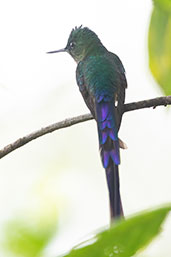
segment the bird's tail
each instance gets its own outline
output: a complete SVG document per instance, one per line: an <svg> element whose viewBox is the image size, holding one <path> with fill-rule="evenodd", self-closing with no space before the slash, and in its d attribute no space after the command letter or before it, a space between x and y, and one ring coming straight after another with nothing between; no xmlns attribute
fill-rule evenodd
<svg viewBox="0 0 171 257"><path fill-rule="evenodd" d="M114 99L100 99L100 101L96 103L96 119L98 128L99 142L100 151L102 162L106 172L107 181L109 193L110 205L111 214L111 218L118 218L123 216L123 212L122 207L120 193L119 179L118 166L120 164L119 141L117 133L117 128L114 104Z"/></svg>
<svg viewBox="0 0 171 257"><path fill-rule="evenodd" d="M121 200L120 193L119 173L118 169L118 165L115 165L114 163L110 165L105 169L106 173L107 182L108 186L110 203L110 211L111 219L113 219L120 218L122 215L123 217L123 212Z"/></svg>

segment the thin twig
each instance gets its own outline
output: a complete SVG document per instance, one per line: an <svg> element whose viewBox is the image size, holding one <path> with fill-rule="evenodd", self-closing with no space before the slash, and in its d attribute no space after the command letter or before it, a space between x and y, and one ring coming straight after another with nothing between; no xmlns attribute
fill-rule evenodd
<svg viewBox="0 0 171 257"><path fill-rule="evenodd" d="M59 129L65 128L79 123L87 121L93 119L92 115L90 114L84 114L86 115L82 115L64 120L53 124L31 133L31 134L25 136L6 146L2 149L0 151L0 159L2 158L11 152L35 139ZM158 106L164 106L171 105L171 96L168 96L164 97L160 97L152 99L136 102L125 104L123 109L123 113L130 111L137 110L139 109L152 107L155 108Z"/></svg>

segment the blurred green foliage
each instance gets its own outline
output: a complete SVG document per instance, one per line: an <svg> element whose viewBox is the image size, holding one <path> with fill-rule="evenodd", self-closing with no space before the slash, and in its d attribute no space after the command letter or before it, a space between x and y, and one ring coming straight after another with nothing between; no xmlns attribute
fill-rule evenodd
<svg viewBox="0 0 171 257"><path fill-rule="evenodd" d="M151 19L149 30L148 40L149 56L149 63L151 71L154 77L160 86L165 95L171 95L171 0L154 0L154 6L152 14Z"/></svg>
<svg viewBox="0 0 171 257"><path fill-rule="evenodd" d="M161 229L161 225L171 209L171 207L165 207L150 211L144 212L126 220L122 220L114 223L109 229L99 233L93 238L93 242L89 240L75 247L67 254L63 257L108 257L128 257L132 256L141 250L150 243L155 236L157 236ZM12 256L21 257L39 257L44 256L43 253L49 242L55 234L56 230L56 218L46 219L39 219L37 215L36 219L33 216L29 219L20 219L9 222L5 228L4 249L5 247L7 253L11 253Z"/></svg>
<svg viewBox="0 0 171 257"><path fill-rule="evenodd" d="M56 217L52 215L48 217L48 216L42 218L42 216L30 215L32 216L23 215L22 219L15 219L7 223L4 230L4 234L5 234L4 238L3 247L7 253L12 253L12 256L23 257L39 257L45 248L56 232L57 226L57 215Z"/></svg>
<svg viewBox="0 0 171 257"><path fill-rule="evenodd" d="M166 12L171 11L171 0L153 0L155 6L156 5L157 5L161 8L166 11Z"/></svg>
<svg viewBox="0 0 171 257"><path fill-rule="evenodd" d="M129 219L121 221L114 225L109 229L101 233L97 234L95 238L96 242L90 245L88 241L87 242L88 245L78 249L74 249L68 254L64 257L97 257L95 256L102 257L128 257L132 256L140 250L149 244L155 236L159 233L161 229L161 225L166 217L168 213L171 209L171 207L166 207L162 208L148 212L143 213Z"/></svg>

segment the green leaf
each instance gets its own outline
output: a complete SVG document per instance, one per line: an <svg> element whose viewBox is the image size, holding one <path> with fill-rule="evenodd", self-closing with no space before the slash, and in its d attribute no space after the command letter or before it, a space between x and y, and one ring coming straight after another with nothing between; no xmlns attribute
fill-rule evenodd
<svg viewBox="0 0 171 257"><path fill-rule="evenodd" d="M171 0L154 0L155 5L152 13L150 25L149 30L148 40L149 56L149 65L152 73L154 77L160 86L163 91L165 95L171 95Z"/></svg>
<svg viewBox="0 0 171 257"><path fill-rule="evenodd" d="M91 242L87 241L88 245L81 248L76 248L72 250L69 254L65 255L65 257L108 257L106 256L113 257L128 257L132 256L139 250L143 248L149 244L156 235L160 232L161 226L168 213L171 209L171 207L165 207L152 211L143 213L131 218L119 222L114 225L109 229L103 232L98 234L95 238L96 242L90 245Z"/></svg>
<svg viewBox="0 0 171 257"><path fill-rule="evenodd" d="M37 205L35 209L30 210L29 209L27 213L23 212L22 215L7 222L4 227L4 236L2 244L4 251L8 253L12 253L12 256L23 257L39 257L45 248L56 232L57 224L57 215L56 208L50 204L43 206L43 208L40 208L40 205ZM49 207L45 209L46 206Z"/></svg>
<svg viewBox="0 0 171 257"><path fill-rule="evenodd" d="M14 254L12 255L14 256L31 257L38 257L47 245L49 241L52 237L54 235L56 226L50 227L52 226L49 227L43 224L35 224L34 223L35 227L30 226L30 224L26 224L25 221L18 221L16 220L11 222L7 225L5 233L6 233L4 245L5 249Z"/></svg>
<svg viewBox="0 0 171 257"><path fill-rule="evenodd" d="M171 11L171 0L153 0L154 4L157 6L158 6L164 10L164 11L169 12Z"/></svg>

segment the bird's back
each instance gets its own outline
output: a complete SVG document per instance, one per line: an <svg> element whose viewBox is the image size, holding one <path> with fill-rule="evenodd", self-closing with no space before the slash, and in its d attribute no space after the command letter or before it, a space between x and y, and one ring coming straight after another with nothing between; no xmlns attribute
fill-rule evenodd
<svg viewBox="0 0 171 257"><path fill-rule="evenodd" d="M108 98L114 97L113 105L116 100L117 102L117 126L119 130L122 114L122 108L124 103L125 97L125 90L127 86L125 75L125 71L123 66L118 56L106 50L102 53L97 55L91 55L87 57L77 65L77 82L88 107L95 118L93 103L92 97L98 101L103 97L107 99Z"/></svg>
<svg viewBox="0 0 171 257"><path fill-rule="evenodd" d="M113 57L110 53L105 54L101 55L95 55L87 57L86 59L82 61L82 71L84 75L84 80L88 90L94 97L97 97L105 95L108 96L114 95L117 91L120 78L117 66L118 66Z"/></svg>

